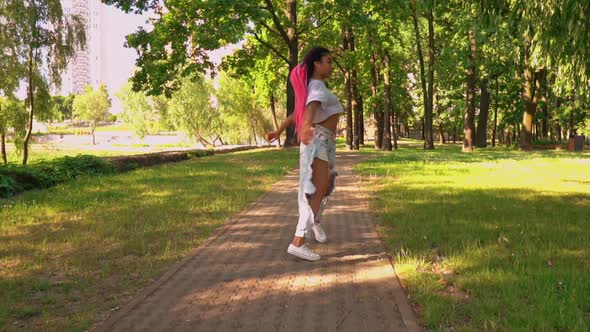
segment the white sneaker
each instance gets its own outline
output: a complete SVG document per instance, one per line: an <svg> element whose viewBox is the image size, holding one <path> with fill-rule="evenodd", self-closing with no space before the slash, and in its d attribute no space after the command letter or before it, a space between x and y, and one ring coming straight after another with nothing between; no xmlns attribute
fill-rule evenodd
<svg viewBox="0 0 590 332"><path fill-rule="evenodd" d="M315 236L316 241L323 243L327 241L327 237L325 232L321 224L317 223L313 223L312 227L311 227L313 232Z"/></svg>
<svg viewBox="0 0 590 332"><path fill-rule="evenodd" d="M315 261L320 260L321 256L314 252L305 245L300 245L302 246L298 247L292 244L290 244L287 251L290 254L303 259L311 261Z"/></svg>

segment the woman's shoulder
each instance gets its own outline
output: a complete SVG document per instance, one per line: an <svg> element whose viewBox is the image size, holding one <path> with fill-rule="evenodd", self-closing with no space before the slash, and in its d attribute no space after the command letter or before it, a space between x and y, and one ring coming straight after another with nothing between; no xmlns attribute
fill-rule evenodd
<svg viewBox="0 0 590 332"><path fill-rule="evenodd" d="M326 87L324 81L315 79L311 79L308 85L308 89L326 89Z"/></svg>

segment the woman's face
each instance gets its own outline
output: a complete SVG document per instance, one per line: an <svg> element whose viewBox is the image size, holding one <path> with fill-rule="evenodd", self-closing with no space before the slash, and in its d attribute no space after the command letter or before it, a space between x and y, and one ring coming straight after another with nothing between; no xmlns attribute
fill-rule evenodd
<svg viewBox="0 0 590 332"><path fill-rule="evenodd" d="M317 61L313 64L315 64L315 73L317 73L322 79L329 78L331 75L333 71L333 67L332 63L333 59L331 54L326 54L321 57L320 61Z"/></svg>

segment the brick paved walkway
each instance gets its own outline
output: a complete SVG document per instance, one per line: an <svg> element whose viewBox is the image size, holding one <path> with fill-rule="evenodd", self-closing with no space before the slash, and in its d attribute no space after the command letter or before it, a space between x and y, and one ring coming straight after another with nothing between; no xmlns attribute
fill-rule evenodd
<svg viewBox="0 0 590 332"><path fill-rule="evenodd" d="M351 170L352 165L366 157L352 153L339 153L337 157L337 188L325 212L323 224L329 239L328 243L320 244L312 240L308 244L323 257L319 262L307 262L288 255L286 249L293 236L297 220L297 200L298 172L291 172L255 203L169 271L156 282L140 292L137 296L95 328L99 331L361 331L419 331L414 315L405 297L374 227L372 216L367 209L367 197L358 190L358 184Z"/></svg>

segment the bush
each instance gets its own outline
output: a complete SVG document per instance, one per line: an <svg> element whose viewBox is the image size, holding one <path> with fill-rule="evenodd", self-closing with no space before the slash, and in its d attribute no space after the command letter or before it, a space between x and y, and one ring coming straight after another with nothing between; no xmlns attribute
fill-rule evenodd
<svg viewBox="0 0 590 332"><path fill-rule="evenodd" d="M78 178L84 175L97 175L113 173L115 169L109 163L99 157L87 155L81 155L74 157L67 156L49 161L44 161L27 166L23 166L11 165L0 168L0 197L8 197L26 190L47 188L65 181Z"/></svg>
<svg viewBox="0 0 590 332"><path fill-rule="evenodd" d="M542 140L537 140L533 142L533 145L559 145L563 143L557 140L547 139L540 139Z"/></svg>
<svg viewBox="0 0 590 332"><path fill-rule="evenodd" d="M11 177L0 174L0 198L12 196L18 192L16 183Z"/></svg>

